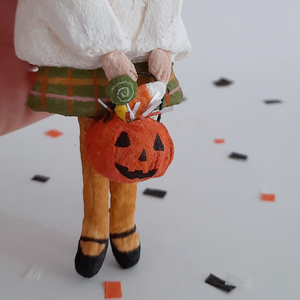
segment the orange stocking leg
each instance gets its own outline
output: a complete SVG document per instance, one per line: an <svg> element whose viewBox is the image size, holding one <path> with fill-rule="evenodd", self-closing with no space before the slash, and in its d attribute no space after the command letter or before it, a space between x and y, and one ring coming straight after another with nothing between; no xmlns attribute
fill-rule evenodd
<svg viewBox="0 0 300 300"><path fill-rule="evenodd" d="M79 241L78 250L75 259L75 267L77 272L84 277L91 277L98 273L104 260L108 243L108 214L109 216L108 200L109 180L97 173L91 165L86 161L84 153L83 144L86 132L93 121L92 119L84 118L79 118L80 132L80 146L83 176L84 217L83 222L81 237Z"/></svg>
<svg viewBox="0 0 300 300"><path fill-rule="evenodd" d="M137 184L135 183L127 184L129 183L119 183L111 181L110 184L111 200L110 223L110 239L113 252L116 259L122 268L130 268L138 262L140 255L140 250L141 248L138 233L137 234L134 217L136 206Z"/></svg>

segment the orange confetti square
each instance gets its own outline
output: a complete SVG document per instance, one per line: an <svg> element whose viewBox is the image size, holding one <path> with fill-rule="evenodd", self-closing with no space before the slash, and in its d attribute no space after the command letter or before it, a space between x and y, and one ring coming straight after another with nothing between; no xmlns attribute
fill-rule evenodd
<svg viewBox="0 0 300 300"><path fill-rule="evenodd" d="M263 201L267 201L274 202L276 197L275 196L274 194L261 194L261 200Z"/></svg>
<svg viewBox="0 0 300 300"><path fill-rule="evenodd" d="M63 133L57 130L48 130L50 131L45 132L45 134L53 138L56 138L62 135L63 135Z"/></svg>
<svg viewBox="0 0 300 300"><path fill-rule="evenodd" d="M113 282L108 281L104 282L105 295L105 299L122 298L122 295L121 282Z"/></svg>
<svg viewBox="0 0 300 300"><path fill-rule="evenodd" d="M216 139L213 141L217 144L224 144L225 142L225 140L223 139Z"/></svg>

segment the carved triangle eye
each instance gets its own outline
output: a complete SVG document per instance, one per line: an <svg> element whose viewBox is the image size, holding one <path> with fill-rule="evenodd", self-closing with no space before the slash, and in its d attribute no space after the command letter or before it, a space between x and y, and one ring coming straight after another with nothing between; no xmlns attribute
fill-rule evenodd
<svg viewBox="0 0 300 300"><path fill-rule="evenodd" d="M115 144L116 147L120 147L122 148L129 147L130 145L130 140L127 133L124 131L123 131L118 138Z"/></svg>
<svg viewBox="0 0 300 300"><path fill-rule="evenodd" d="M164 146L158 133L157 132L155 141L154 146L154 150L157 151L164 151Z"/></svg>

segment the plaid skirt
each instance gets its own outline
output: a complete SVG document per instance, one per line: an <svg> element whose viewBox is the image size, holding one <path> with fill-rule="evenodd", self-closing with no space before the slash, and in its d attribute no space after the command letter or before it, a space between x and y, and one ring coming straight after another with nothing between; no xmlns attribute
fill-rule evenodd
<svg viewBox="0 0 300 300"><path fill-rule="evenodd" d="M31 91L26 105L33 110L53 113L68 116L100 118L106 114L106 110L98 101L99 98L112 108L113 106L108 97L107 88L109 82L105 75L104 70L101 68L94 70L84 70L71 68L45 67L39 67L38 76L34 85ZM172 69L171 75L163 102L163 107L179 104L183 98L183 94L178 81ZM148 74L148 63L136 63L135 67L138 73L138 85L154 81L156 80Z"/></svg>

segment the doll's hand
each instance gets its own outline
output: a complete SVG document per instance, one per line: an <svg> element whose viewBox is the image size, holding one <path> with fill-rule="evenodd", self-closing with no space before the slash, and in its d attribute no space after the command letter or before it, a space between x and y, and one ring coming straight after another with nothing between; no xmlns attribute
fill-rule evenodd
<svg viewBox="0 0 300 300"><path fill-rule="evenodd" d="M104 70L105 74L109 81L119 76L123 75L127 75L132 78L135 82L137 79L137 74L135 68L133 64L123 52L119 51L113 51L101 56L101 59L102 67Z"/></svg>
<svg viewBox="0 0 300 300"><path fill-rule="evenodd" d="M29 64L18 59L15 54L13 38L14 30L14 21L17 2L16 0L0 0L0 18L1 22L0 31L0 109L0 135L2 135L23 127L49 116L51 114L45 113L39 113L32 111L25 106L29 92L36 75L36 73L30 72L32 69Z"/></svg>
<svg viewBox="0 0 300 300"><path fill-rule="evenodd" d="M171 66L172 62L171 57L171 52L160 49L156 49L151 52L149 58L148 62L149 66L149 72L153 74L156 78L158 81L162 81L166 83L170 82L169 81L170 76L171 72Z"/></svg>

